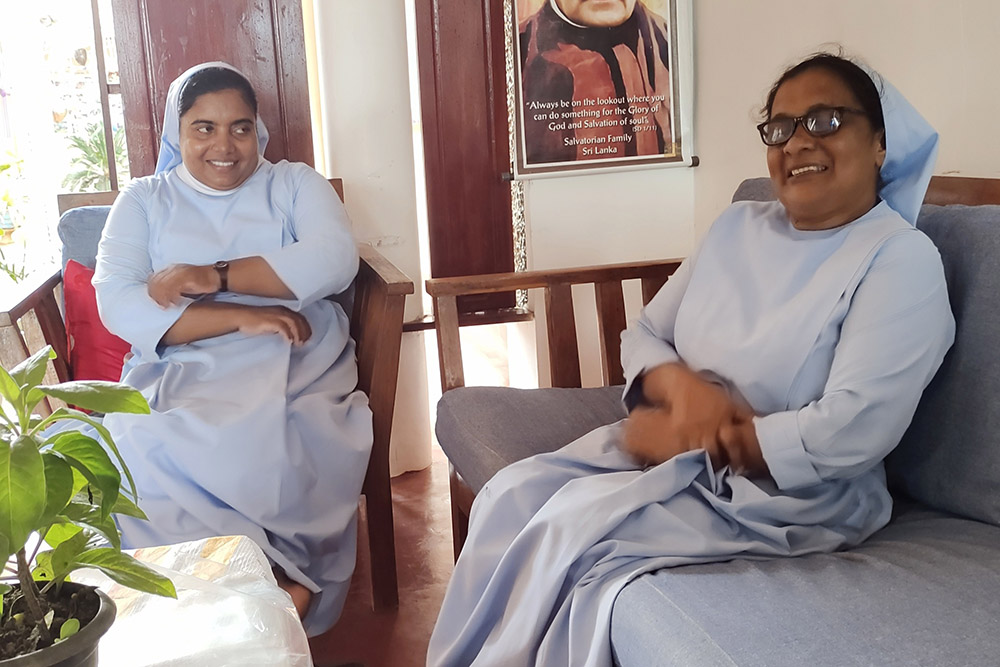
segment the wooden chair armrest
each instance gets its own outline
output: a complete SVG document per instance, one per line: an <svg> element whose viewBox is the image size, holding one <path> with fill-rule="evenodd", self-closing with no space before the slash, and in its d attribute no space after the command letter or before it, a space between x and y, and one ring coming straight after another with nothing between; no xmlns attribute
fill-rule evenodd
<svg viewBox="0 0 1000 667"><path fill-rule="evenodd" d="M70 380L66 331L58 301L57 288L62 284L61 270L54 269L50 272L43 272L18 284L0 305L0 361L9 368L47 344L52 346L57 356L52 365L57 381Z"/></svg>
<svg viewBox="0 0 1000 667"><path fill-rule="evenodd" d="M402 295L413 294L415 290L413 282L393 264L373 247L365 244L359 244L358 248L361 259L362 265L359 271L369 271L379 281L384 284L387 293L393 295Z"/></svg>
<svg viewBox="0 0 1000 667"><path fill-rule="evenodd" d="M355 282L351 332L357 346L358 374L358 388L367 394L373 417L373 445L363 489L366 500L370 548L373 566L373 600L376 609L392 608L398 603L389 468L389 452L399 365L405 296L414 292L413 282L373 247L359 246L361 262Z"/></svg>
<svg viewBox="0 0 1000 667"><path fill-rule="evenodd" d="M359 369L359 387L372 399L372 392L380 392L386 386L379 381L391 382L393 399L395 389L405 296L415 291L411 280L375 249L369 246L359 246L361 260L354 286L353 312L351 318L351 333L356 343Z"/></svg>
<svg viewBox="0 0 1000 667"><path fill-rule="evenodd" d="M39 272L37 275L31 276L11 288L0 303L0 326L8 326L15 322L43 301L47 294L51 294L62 281L62 272L57 267L50 271Z"/></svg>
<svg viewBox="0 0 1000 667"><path fill-rule="evenodd" d="M647 303L679 266L681 259L664 260L547 270L430 279L426 281L426 290L433 298L442 386L443 392L465 385L459 331L458 297L471 294L506 292L521 289L543 289L551 379L554 387L579 387L581 383L578 344L572 298L572 285L594 283L597 306L603 377L605 384L618 384L624 381L620 363L620 334L626 325L623 280L641 279L643 304Z"/></svg>

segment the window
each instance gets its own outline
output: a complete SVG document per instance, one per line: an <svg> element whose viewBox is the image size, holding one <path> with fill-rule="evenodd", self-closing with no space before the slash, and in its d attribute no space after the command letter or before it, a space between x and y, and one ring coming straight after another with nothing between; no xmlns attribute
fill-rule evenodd
<svg viewBox="0 0 1000 667"><path fill-rule="evenodd" d="M56 197L59 193L116 191L129 179L125 134L110 0L35 0L6 6L0 26L0 254L0 289L30 272L58 263L58 242L55 231L58 214Z"/></svg>

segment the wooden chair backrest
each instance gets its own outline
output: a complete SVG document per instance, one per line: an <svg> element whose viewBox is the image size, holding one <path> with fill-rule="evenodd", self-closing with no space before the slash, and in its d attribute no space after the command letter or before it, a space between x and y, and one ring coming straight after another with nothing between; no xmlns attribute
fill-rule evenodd
<svg viewBox="0 0 1000 667"><path fill-rule="evenodd" d="M581 387L581 380L578 343L572 293L572 285L591 283L595 286L602 374L604 385L622 384L624 380L620 359L620 333L626 326L623 281L638 278L642 283L642 304L646 304L679 266L681 258L659 261L587 267L561 270L544 270L426 280L426 290L433 299L438 344L442 390L447 391L465 384L459 333L460 320L457 308L457 298L464 295L512 291L522 289L542 289L544 293L543 305L548 337L548 353L552 387ZM1000 204L1000 179L935 176L931 180L925 203L938 205L961 204L971 205Z"/></svg>
<svg viewBox="0 0 1000 667"><path fill-rule="evenodd" d="M620 334L626 325L623 283L629 280L641 280L643 305L649 301L681 263L680 259L636 263L583 267L574 269L549 271L545 270L428 280L425 288L433 298L443 392L464 385L464 370L461 354L457 297L464 295L535 289L543 290L551 382L553 387L581 387L581 378L577 334L571 286L581 284L594 284L597 307L603 379L605 384L621 384L624 380L620 364Z"/></svg>

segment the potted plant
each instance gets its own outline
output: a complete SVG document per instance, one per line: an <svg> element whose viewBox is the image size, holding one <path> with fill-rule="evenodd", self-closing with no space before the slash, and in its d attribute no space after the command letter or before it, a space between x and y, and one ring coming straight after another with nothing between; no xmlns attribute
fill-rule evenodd
<svg viewBox="0 0 1000 667"><path fill-rule="evenodd" d="M0 615L0 666L97 665L96 643L112 623L115 611L112 601L100 591L68 582L68 575L78 568L96 568L124 586L159 595L177 597L172 582L121 550L120 534L111 515L118 514L146 518L137 505L135 484L107 429L96 418L82 411L148 413L150 408L139 392L122 384L98 381L76 381L47 386L42 384L48 360L56 357L48 346L8 372L0 367L0 394L5 402L0 415L0 554L6 564L0 586L3 593ZM60 399L74 407L60 407L44 419L31 412L45 396ZM43 541L53 549L38 552ZM69 421L58 431L51 425ZM128 485L122 489L122 474Z"/></svg>

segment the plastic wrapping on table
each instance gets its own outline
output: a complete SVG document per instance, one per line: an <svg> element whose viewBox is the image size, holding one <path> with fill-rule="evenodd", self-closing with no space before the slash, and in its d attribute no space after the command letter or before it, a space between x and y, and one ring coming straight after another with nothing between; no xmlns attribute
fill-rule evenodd
<svg viewBox="0 0 1000 667"><path fill-rule="evenodd" d="M312 667L312 662L307 638L289 595L277 586L267 558L257 545L245 536L213 538L167 546L138 549L132 554L172 579L178 594L177 600L137 592L115 583L97 570L80 570L71 575L73 581L98 586L114 600L118 609L116 620L99 645L100 667L211 667L243 665L266 665L270 667Z"/></svg>

